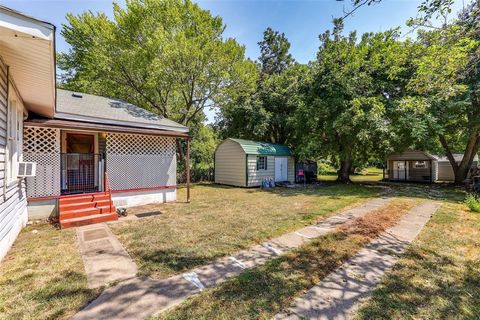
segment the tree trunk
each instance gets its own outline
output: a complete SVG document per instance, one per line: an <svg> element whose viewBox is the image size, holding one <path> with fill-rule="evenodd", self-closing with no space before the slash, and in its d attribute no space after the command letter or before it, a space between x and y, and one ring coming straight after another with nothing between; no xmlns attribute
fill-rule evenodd
<svg viewBox="0 0 480 320"><path fill-rule="evenodd" d="M480 143L479 129L475 128L471 133L467 142L462 161L458 164L456 163L453 155L444 136L442 135L439 136L441 144L445 151L447 157L453 169L455 178L455 184L460 185L466 179L473 162L473 160L479 149Z"/></svg>
<svg viewBox="0 0 480 320"><path fill-rule="evenodd" d="M337 174L338 174L337 181L343 183L349 183L351 182L350 177L350 172L352 169L352 157L348 154L345 158L340 160L340 169L338 169Z"/></svg>
<svg viewBox="0 0 480 320"><path fill-rule="evenodd" d="M465 179L467 179L469 171L472 166L475 155L478 153L480 141L480 137L478 133L471 135L465 152L462 160L458 166L457 171L453 173L455 173L455 184L462 184Z"/></svg>

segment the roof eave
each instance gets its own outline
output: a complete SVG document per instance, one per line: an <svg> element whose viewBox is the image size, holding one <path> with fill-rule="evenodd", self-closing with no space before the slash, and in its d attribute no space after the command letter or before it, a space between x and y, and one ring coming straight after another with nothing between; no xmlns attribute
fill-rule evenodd
<svg viewBox="0 0 480 320"><path fill-rule="evenodd" d="M61 112L56 112L54 118L59 119L75 121L88 122L102 124L107 124L111 125L132 127L139 128L144 128L161 130L176 131L186 133L190 132L189 131L188 127L180 126L157 125L145 123L124 121L117 120L113 119L109 119L93 117L80 115Z"/></svg>

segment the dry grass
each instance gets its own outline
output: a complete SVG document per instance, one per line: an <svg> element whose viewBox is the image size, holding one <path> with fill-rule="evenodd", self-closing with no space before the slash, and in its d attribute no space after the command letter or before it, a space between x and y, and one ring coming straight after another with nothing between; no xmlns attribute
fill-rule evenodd
<svg viewBox="0 0 480 320"><path fill-rule="evenodd" d="M338 229L343 232L357 234L372 239L378 236L382 232L399 221L400 218L404 215L406 211L412 208L418 201L401 199L393 202L384 207L379 209L374 212L341 225Z"/></svg>
<svg viewBox="0 0 480 320"><path fill-rule="evenodd" d="M340 266L371 240L387 228L393 225L411 208L419 201L404 199L395 201L383 208L368 214L365 218L360 218L344 225L336 231L312 241L304 246L277 259L269 261L266 265L246 271L237 277L228 281L214 289L205 291L199 295L189 299L178 307L159 316L158 319L269 319L289 306L293 302L294 298L321 281L325 276Z"/></svg>
<svg viewBox="0 0 480 320"><path fill-rule="evenodd" d="M163 278L212 261L226 255L249 247L254 244L312 223L340 209L365 201L379 194L374 189L356 185L292 189L279 188L271 190L233 188L207 184L194 186L192 190L192 204L181 203L143 206L129 210L129 214L149 212L162 212L159 215L141 220L110 225L113 231L119 238L139 266L140 273L157 278ZM180 189L178 199L184 199L186 190Z"/></svg>
<svg viewBox="0 0 480 320"><path fill-rule="evenodd" d="M387 277L373 294L371 299L364 304L357 315L357 319L480 319L480 215L471 212L461 203L445 203L442 207L433 217L422 233Z"/></svg>
<svg viewBox="0 0 480 320"><path fill-rule="evenodd" d="M0 265L0 319L61 319L70 316L83 305L97 295L100 291L87 289L87 281L82 260L76 246L76 240L75 231L71 229L59 231L52 226L44 224L38 225L26 227L20 234L11 250Z"/></svg>

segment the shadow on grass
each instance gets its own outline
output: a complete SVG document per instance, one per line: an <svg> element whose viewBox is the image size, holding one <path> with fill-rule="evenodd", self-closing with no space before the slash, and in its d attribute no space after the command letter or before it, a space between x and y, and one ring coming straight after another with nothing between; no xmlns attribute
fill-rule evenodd
<svg viewBox="0 0 480 320"><path fill-rule="evenodd" d="M294 297L303 291L311 287L328 274L337 268L366 242L358 241L344 233L336 232L314 240L304 247L273 260L268 261L265 265L245 271L238 276L227 281L217 288L212 290L206 291L199 296L191 298L177 308L160 316L160 319L247 319L269 318L281 311L293 301Z"/></svg>
<svg viewBox="0 0 480 320"><path fill-rule="evenodd" d="M381 319L404 318L413 319L417 318L446 319L452 318L461 319L480 319L480 260L474 261L467 261L462 265L457 265L448 257L429 250L411 246L403 256L408 262L403 265L398 265L393 273L385 279L382 286L375 290L370 301L358 311L358 319Z"/></svg>
<svg viewBox="0 0 480 320"><path fill-rule="evenodd" d="M143 274L147 275L153 272L168 270L173 273L183 272L197 266L204 265L223 256L224 255L204 255L199 252L182 252L175 250L157 250L153 251L142 252L138 255L138 259L141 261Z"/></svg>
<svg viewBox="0 0 480 320"><path fill-rule="evenodd" d="M46 307L45 314L48 318L55 319L63 317L74 310L78 311L85 306L99 295L102 288L90 289L86 286L86 275L82 272L70 271L66 271L59 274L38 288L33 287L29 293L30 299Z"/></svg>

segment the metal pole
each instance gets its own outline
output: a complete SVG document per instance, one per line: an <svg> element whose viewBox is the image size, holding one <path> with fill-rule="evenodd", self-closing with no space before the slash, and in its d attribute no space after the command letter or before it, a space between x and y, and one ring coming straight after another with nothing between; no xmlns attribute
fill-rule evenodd
<svg viewBox="0 0 480 320"><path fill-rule="evenodd" d="M186 161L186 171L187 175L186 179L187 191L187 203L191 202L190 201L190 138L187 138L187 142Z"/></svg>

